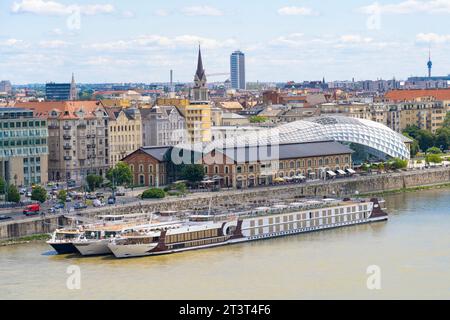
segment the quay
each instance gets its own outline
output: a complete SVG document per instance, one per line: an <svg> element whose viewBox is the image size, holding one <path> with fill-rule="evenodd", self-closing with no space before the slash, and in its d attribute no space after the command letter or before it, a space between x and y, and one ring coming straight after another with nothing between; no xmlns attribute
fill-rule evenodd
<svg viewBox="0 0 450 320"><path fill-rule="evenodd" d="M97 208L79 212L80 220L84 218L88 219L104 214L126 214L144 211L152 212L157 211L174 211L190 209L205 209L209 206L230 208L245 203L264 203L266 199L280 199L306 197L341 197L380 192L384 192L424 186L435 186L450 183L450 167L445 167L434 168L363 176L352 177L330 180L311 181L304 183L252 188L241 190L223 190L218 192L194 193L181 198L177 197L159 200L142 200L127 204L104 208ZM59 226L65 226L69 221L67 215L60 214L58 215L49 215L23 220L17 220L0 223L0 240L11 240L26 236L52 232Z"/></svg>

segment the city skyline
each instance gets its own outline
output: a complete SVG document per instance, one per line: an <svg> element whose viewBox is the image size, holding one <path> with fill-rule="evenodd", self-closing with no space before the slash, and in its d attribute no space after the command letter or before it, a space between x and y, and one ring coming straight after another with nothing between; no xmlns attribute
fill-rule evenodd
<svg viewBox="0 0 450 320"><path fill-rule="evenodd" d="M427 76L428 51L431 47L433 63L433 75L446 75L450 73L450 62L446 54L450 46L450 35L445 30L446 19L450 13L450 1L420 0L348 1L344 4L325 1L285 1L277 3L266 2L262 5L240 4L233 0L226 5L217 1L180 1L143 3L138 1L120 2L116 0L80 0L73 2L62 0L10 0L0 3L0 19L4 26L0 32L0 79L7 79L16 84L55 82L66 82L73 71L77 74L77 83L132 82L169 82L169 70L174 69L174 81L192 82L192 67L196 62L197 44L201 44L206 75L229 72L229 55L236 50L245 51L247 82L273 82L315 80L349 80L406 78L410 76ZM210 82L225 80L226 76L209 78ZM419 19L421 24L411 23Z"/></svg>

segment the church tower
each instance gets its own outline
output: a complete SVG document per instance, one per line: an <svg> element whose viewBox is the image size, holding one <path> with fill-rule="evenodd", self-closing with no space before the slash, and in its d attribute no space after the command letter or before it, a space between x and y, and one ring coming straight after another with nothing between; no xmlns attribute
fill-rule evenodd
<svg viewBox="0 0 450 320"><path fill-rule="evenodd" d="M72 73L72 78L70 88L70 96L69 100L73 101L76 100L77 100L77 91L74 77L74 73Z"/></svg>
<svg viewBox="0 0 450 320"><path fill-rule="evenodd" d="M198 58L197 69L194 78L194 86L192 90L191 99L192 102L208 102L209 100L206 75L203 66L200 46L199 44Z"/></svg>

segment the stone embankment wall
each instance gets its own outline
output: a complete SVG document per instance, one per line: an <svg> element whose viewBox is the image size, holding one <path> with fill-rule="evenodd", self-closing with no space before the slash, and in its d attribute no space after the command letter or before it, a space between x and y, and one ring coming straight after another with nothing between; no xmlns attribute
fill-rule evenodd
<svg viewBox="0 0 450 320"><path fill-rule="evenodd" d="M0 224L0 240L4 240L15 239L22 237L53 232L58 226L63 226L67 224L67 220L64 216L60 215L61 216L41 217L31 218L26 220L12 221Z"/></svg>
<svg viewBox="0 0 450 320"><path fill-rule="evenodd" d="M188 209L203 208L218 206L232 207L247 202L264 203L265 199L277 199L303 197L321 197L326 196L341 197L367 193L388 191L421 186L429 186L450 183L450 168L439 168L360 177L356 177L323 181L317 181L300 184L291 184L280 186L255 188L246 190L229 190L220 192L204 194L193 194L183 198L172 198L160 200L147 200L120 206L100 208L83 211L83 216L87 218L93 218L98 215L105 214L126 214L140 212L149 212L173 210L175 211ZM0 239L9 239L28 235L51 232L59 225L63 225L68 219L54 217L43 220L39 217L31 220L4 223L0 224Z"/></svg>

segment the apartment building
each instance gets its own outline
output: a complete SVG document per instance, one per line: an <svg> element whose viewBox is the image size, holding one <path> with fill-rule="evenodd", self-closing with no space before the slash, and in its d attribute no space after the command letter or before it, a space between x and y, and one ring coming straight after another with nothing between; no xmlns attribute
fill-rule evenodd
<svg viewBox="0 0 450 320"><path fill-rule="evenodd" d="M8 107L6 108L0 108L0 176L6 180L9 184L28 186L35 183L47 183L48 179L48 170L47 166L48 158L48 151L47 142L48 136L47 121L34 115L32 110Z"/></svg>
<svg viewBox="0 0 450 320"><path fill-rule="evenodd" d="M186 130L186 123L185 119L175 106L155 106L150 109L141 109L142 129L142 140L144 146L171 146L186 142L187 137Z"/></svg>
<svg viewBox="0 0 450 320"><path fill-rule="evenodd" d="M100 102L92 101L59 101L57 102L26 102L16 104L19 106L28 108L32 110L36 116L46 119L48 124L48 147L49 151L48 164L48 170L49 180L54 181L59 181L74 180L79 183L84 183L86 176L90 174L105 175L109 167L109 117L104 107Z"/></svg>
<svg viewBox="0 0 450 320"><path fill-rule="evenodd" d="M109 119L108 126L109 124L109 162L110 166L114 166L126 156L142 146L142 133L141 112L136 108L106 108Z"/></svg>

